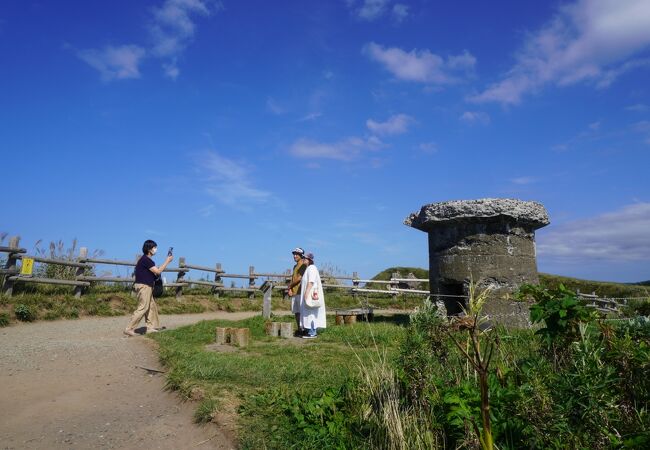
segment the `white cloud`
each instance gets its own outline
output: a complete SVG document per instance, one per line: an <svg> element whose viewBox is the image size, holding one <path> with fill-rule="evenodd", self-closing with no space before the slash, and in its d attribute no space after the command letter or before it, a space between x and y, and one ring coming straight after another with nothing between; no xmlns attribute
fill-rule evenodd
<svg viewBox="0 0 650 450"><path fill-rule="evenodd" d="M314 112L307 114L298 120L300 121L298 122L311 121L316 120L322 116L322 113L318 112Z"/></svg>
<svg viewBox="0 0 650 450"><path fill-rule="evenodd" d="M77 52L77 56L99 72L103 81L140 78L139 65L147 52L144 49L135 45L125 45L117 47L107 46L101 50L93 49L81 50Z"/></svg>
<svg viewBox="0 0 650 450"><path fill-rule="evenodd" d="M152 55L167 60L163 67L166 75L175 80L179 73L177 65L177 59L191 41L195 33L195 24L192 18L193 15L208 16L213 12L222 8L221 4L212 0L166 0L161 7L153 9L153 17L149 29L153 44L151 51Z"/></svg>
<svg viewBox="0 0 650 450"><path fill-rule="evenodd" d="M591 218L568 223L550 230L539 235L537 247L540 256L569 261L578 263L591 260L601 260L615 262L650 260L650 203L637 203L626 206L619 210Z"/></svg>
<svg viewBox="0 0 650 450"><path fill-rule="evenodd" d="M195 25L192 19L193 15L209 16L212 12L222 8L221 3L214 0L165 0L161 7L153 8L149 28L152 43L147 49L138 45L107 46L102 49L90 49L78 51L77 56L81 59L100 72L102 79L106 81L140 77L139 65L145 57L159 58L163 60L162 66L165 76L174 80L179 76L180 71L177 64L180 56L192 39L195 32Z"/></svg>
<svg viewBox="0 0 650 450"><path fill-rule="evenodd" d="M268 202L272 197L271 193L255 187L252 182L249 168L243 164L222 156L213 151L208 151L200 155L197 162L197 169L202 179L204 191L211 197L218 202L237 209L245 210L253 205ZM212 213L213 209L206 207L199 212L204 216Z"/></svg>
<svg viewBox="0 0 650 450"><path fill-rule="evenodd" d="M351 10L353 14L362 20L369 21L373 21L377 20L388 13L397 23L401 23L409 14L409 6L402 3L396 3L391 6L392 0L361 0L360 2L356 0L346 0L347 7Z"/></svg>
<svg viewBox="0 0 650 450"><path fill-rule="evenodd" d="M289 153L298 158L311 159L330 159L344 161L350 161L358 158L363 152L376 150L382 147L383 143L377 138L373 136L367 139L363 139L358 137L352 137L333 143L323 143L308 139L302 138L294 142L289 149Z"/></svg>
<svg viewBox="0 0 650 450"><path fill-rule="evenodd" d="M385 48L378 44L372 42L364 46L363 52L372 59L382 64L392 75L401 80L442 85L455 83L460 81L475 67L476 58L466 51L459 55L451 56L446 59L427 50L419 50L415 49L408 52L396 47Z"/></svg>
<svg viewBox="0 0 650 450"><path fill-rule="evenodd" d="M214 212L215 206L212 204L210 204L198 210L199 214L204 217L208 217L212 215Z"/></svg>
<svg viewBox="0 0 650 450"><path fill-rule="evenodd" d="M268 97L266 103L266 107L268 111L275 115L282 115L282 114L286 113L286 109L282 106L274 99L270 97Z"/></svg>
<svg viewBox="0 0 650 450"><path fill-rule="evenodd" d="M381 136L402 134L408 131L408 127L416 121L413 118L405 114L398 114L390 117L384 122L379 122L369 119L366 122L367 128L374 133Z"/></svg>
<svg viewBox="0 0 650 450"><path fill-rule="evenodd" d="M180 71L176 63L176 62L175 58L171 63L165 64L163 64L163 68L165 75L173 80L176 80L180 72Z"/></svg>
<svg viewBox="0 0 650 450"><path fill-rule="evenodd" d="M649 108L647 105L643 104L633 104L635 105L631 105L625 108L625 110L635 112L644 112L648 110Z"/></svg>
<svg viewBox="0 0 650 450"><path fill-rule="evenodd" d="M478 111L465 111L459 118L461 121L472 124L477 123L481 124L486 125L490 123L490 117L487 113Z"/></svg>
<svg viewBox="0 0 650 450"><path fill-rule="evenodd" d="M500 81L490 86L486 90L470 99L477 102L498 102L506 104L518 104L526 94L537 92L546 85L565 86L587 81L592 82L598 87L606 87L624 72L650 64L649 59L629 59L650 45L650 3L646 0L579 0L574 3L561 6L555 16L536 32L529 34L515 58L515 64Z"/></svg>
<svg viewBox="0 0 650 450"><path fill-rule="evenodd" d="M537 178L529 176L520 176L522 177L517 177L510 180L513 183L519 185L525 185L534 183L538 181Z"/></svg>
<svg viewBox="0 0 650 450"><path fill-rule="evenodd" d="M588 128L593 131L597 131L599 130L601 125L601 121L598 121L588 124Z"/></svg>
<svg viewBox="0 0 650 450"><path fill-rule="evenodd" d="M347 0L347 5L353 12L356 16L363 20L370 21L374 21L383 15L389 7L390 0L363 0L359 6L355 0Z"/></svg>
<svg viewBox="0 0 650 450"><path fill-rule="evenodd" d="M398 3L394 5L393 6L392 11L392 15L395 20L399 23L400 23L408 17L409 11L409 7L404 4Z"/></svg>

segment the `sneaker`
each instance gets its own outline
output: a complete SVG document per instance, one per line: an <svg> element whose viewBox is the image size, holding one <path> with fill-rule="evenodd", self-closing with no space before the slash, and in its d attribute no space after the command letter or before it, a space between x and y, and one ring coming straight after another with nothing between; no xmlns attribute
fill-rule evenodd
<svg viewBox="0 0 650 450"><path fill-rule="evenodd" d="M147 334L151 333L155 333L159 332L159 329L155 328L147 328L146 332Z"/></svg>
<svg viewBox="0 0 650 450"><path fill-rule="evenodd" d="M317 335L313 335L307 334L308 335L303 335L302 338L305 339L314 339L318 336Z"/></svg>

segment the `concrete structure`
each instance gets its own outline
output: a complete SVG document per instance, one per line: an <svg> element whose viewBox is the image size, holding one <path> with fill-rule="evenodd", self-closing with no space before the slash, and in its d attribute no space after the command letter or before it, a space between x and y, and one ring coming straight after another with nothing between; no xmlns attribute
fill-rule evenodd
<svg viewBox="0 0 650 450"><path fill-rule="evenodd" d="M480 200L452 201L426 205L405 219L404 224L428 233L430 291L435 294L459 297L442 297L449 314L459 314L464 301L460 296L467 295L470 279L482 286L493 286L494 293L483 311L501 322L520 322L527 312L522 310L523 305L508 301L508 294L516 290L522 283L538 283L535 247L535 230L549 224L548 214L541 203L507 199L478 199ZM511 321L504 316L513 316Z"/></svg>

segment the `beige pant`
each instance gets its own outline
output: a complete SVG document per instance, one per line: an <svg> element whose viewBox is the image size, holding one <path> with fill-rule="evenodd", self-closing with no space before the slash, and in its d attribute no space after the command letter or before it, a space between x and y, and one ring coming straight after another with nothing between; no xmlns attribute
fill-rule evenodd
<svg viewBox="0 0 650 450"><path fill-rule="evenodd" d="M144 316L146 324L148 329L160 327L157 305L153 296L153 287L139 283L134 284L134 285L139 301L138 307L134 313L127 329L134 330Z"/></svg>

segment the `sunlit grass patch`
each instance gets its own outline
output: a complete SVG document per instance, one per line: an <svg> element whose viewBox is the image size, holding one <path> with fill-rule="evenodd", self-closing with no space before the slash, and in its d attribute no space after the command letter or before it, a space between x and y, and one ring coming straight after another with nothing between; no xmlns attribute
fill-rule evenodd
<svg viewBox="0 0 650 450"><path fill-rule="evenodd" d="M277 445L296 445L296 431L290 426L297 418L287 421L287 416L307 414L311 411L318 416L320 408L325 416L339 417L338 409L342 407L344 392L351 379L358 373L359 360L369 360L380 346L391 357L402 336L403 327L390 322L364 323L342 326L332 326L320 332L317 339L311 340L271 338L264 333L264 319L258 316L240 321L212 320L158 334L152 337L159 342L161 360L169 367L168 386L190 398L193 389L200 387L206 394L197 409L196 420L203 423L215 414L210 408L219 408L221 396L235 393L240 399L240 424L247 432L240 435L243 448L258 448L265 445L273 448ZM251 332L251 346L231 352L210 351L206 346L215 341L215 328L219 327L248 327ZM304 441L307 430L299 431L302 448L312 448L308 441ZM342 438L338 433L348 428L333 430L331 423L328 427L334 434L326 439ZM293 316L283 316L273 320L293 321ZM275 429L271 442L269 433L271 429ZM334 324L333 316L327 322ZM321 441L313 440L314 446Z"/></svg>

